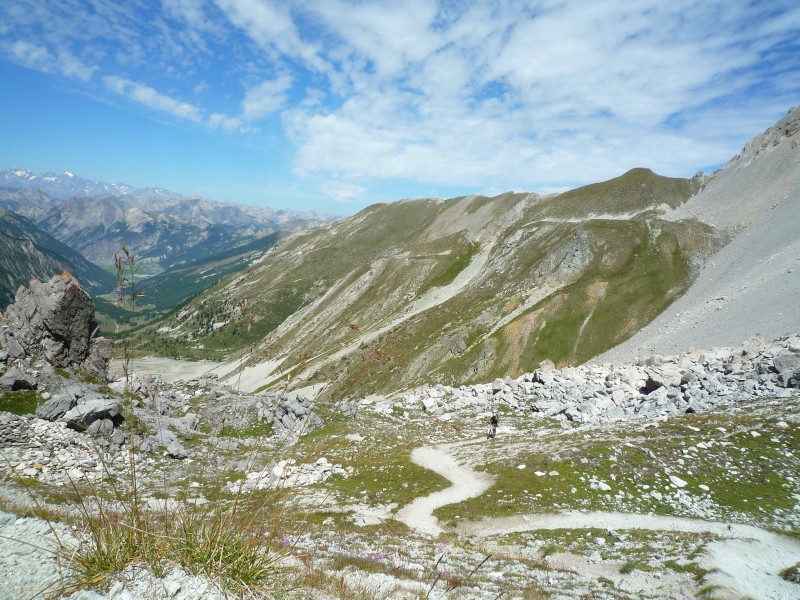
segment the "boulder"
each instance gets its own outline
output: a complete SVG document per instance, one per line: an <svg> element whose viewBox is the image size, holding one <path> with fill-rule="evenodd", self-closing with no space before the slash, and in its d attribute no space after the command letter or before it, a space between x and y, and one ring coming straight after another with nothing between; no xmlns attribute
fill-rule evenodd
<svg viewBox="0 0 800 600"><path fill-rule="evenodd" d="M37 388L37 383L35 379L15 366L13 366L0 377L0 389L11 391L26 390L32 390Z"/></svg>
<svg viewBox="0 0 800 600"><path fill-rule="evenodd" d="M63 393L53 396L37 408L36 415L40 418L52 421L59 419L77 404L77 399L67 393Z"/></svg>
<svg viewBox="0 0 800 600"><path fill-rule="evenodd" d="M273 426L277 434L285 438L296 439L301 435L322 426L323 422L312 410L312 401L303 396L285 394L275 408L271 418Z"/></svg>
<svg viewBox="0 0 800 600"><path fill-rule="evenodd" d="M783 352L773 359L773 365L778 374L778 384L784 387L800 387L800 356L792 352Z"/></svg>
<svg viewBox="0 0 800 600"><path fill-rule="evenodd" d="M179 441L176 434L163 426L158 432L144 441L141 447L142 451L149 451L160 447L164 449L169 457L176 459L184 459L189 456Z"/></svg>
<svg viewBox="0 0 800 600"><path fill-rule="evenodd" d="M114 430L114 422L110 419L98 419L91 423L86 430L88 435L95 437L104 436L108 436L112 434Z"/></svg>
<svg viewBox="0 0 800 600"><path fill-rule="evenodd" d="M0 343L7 354L7 360L42 359L57 367L79 365L93 375L105 375L110 354L110 342L96 337L97 325L94 320L95 306L90 296L69 273L65 272L44 283L32 279L28 288L21 286L17 291L14 303L9 306L0 323Z"/></svg>
<svg viewBox="0 0 800 600"><path fill-rule="evenodd" d="M76 406L66 412L59 420L66 422L69 427L79 431L83 431L95 421L103 419L108 419L117 424L122 421L122 416L119 411L119 401L114 399L96 398L88 398L78 402Z"/></svg>

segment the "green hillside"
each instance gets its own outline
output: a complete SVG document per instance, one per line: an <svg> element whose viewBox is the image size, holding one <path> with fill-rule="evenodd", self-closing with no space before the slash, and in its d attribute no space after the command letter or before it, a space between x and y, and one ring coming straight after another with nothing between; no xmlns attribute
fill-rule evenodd
<svg viewBox="0 0 800 600"><path fill-rule="evenodd" d="M547 358L560 365L581 363L632 335L689 288L697 261L716 247L711 230L698 222L668 222L659 218L665 208L678 206L700 190L700 181L661 177L645 169L634 169L615 179L550 197L510 193L492 198L471 196L449 200L422 200L374 205L347 220L287 238L264 258L237 275L219 282L156 327L142 330L134 340L139 350L193 358L238 359L254 387L332 382L326 393L337 398L390 392L421 383L462 384L530 371Z"/></svg>

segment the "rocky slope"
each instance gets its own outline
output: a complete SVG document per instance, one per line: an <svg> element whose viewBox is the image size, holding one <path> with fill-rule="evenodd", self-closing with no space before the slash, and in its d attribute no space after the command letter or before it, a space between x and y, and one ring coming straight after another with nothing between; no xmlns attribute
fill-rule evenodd
<svg viewBox="0 0 800 600"><path fill-rule="evenodd" d="M653 353L669 354L684 351L690 347L700 348L735 344L755 333L771 338L795 332L800 326L800 313L797 300L800 295L800 236L796 225L800 210L800 107L795 107L774 126L755 138L716 175L703 191L677 210L664 217L671 220L694 219L709 224L727 244L706 262L686 294L624 344L601 356L597 360L631 360L638 356Z"/></svg>
<svg viewBox="0 0 800 600"><path fill-rule="evenodd" d="M68 516L75 507L62 488L125 481L135 464L140 505L163 515L224 507L229 500L284 501L264 494L276 489L290 504L279 504L284 523L276 537L303 561L286 556L266 590L253 589L251 597L360 598L413 597L434 590L437 598L582 598L588 593L613 598L668 598L699 595L712 584L718 598L764 593L766 597L791 598L797 585L777 575L800 560L798 542L766 530L796 534L798 527L797 439L800 368L800 335L770 342L755 338L742 345L627 364L558 369L548 365L518 378L462 388L424 387L392 400L365 398L339 416L311 398L242 394L207 377L171 385L140 373L128 393L134 415L113 432L71 430L63 421L0 412L0 476L7 478L0 500L26 506L17 483L33 480L51 510ZM0 515L0 555L14 562L14 575L4 580L0 591L59 584L71 574L68 563L60 573L42 545L45 540L62 559L71 555L82 533L53 524L65 544L42 538L52 527L40 520ZM168 558L155 573L139 565L123 565L101 589L75 598L225 597L217 581ZM435 444L444 461L449 475L471 473L479 464L481 485L468 493L436 491L438 512L407 517L423 496L439 488L408 463L421 453L410 449ZM39 390L55 396L64 385L94 395L94 384L52 380L37 364ZM490 410L502 415L498 438L487 443L482 432ZM306 421L314 410L325 416L314 424ZM281 441L289 435L295 444L289 454ZM318 570L342 576L338 583L322 576ZM124 387L115 385L104 392L114 397ZM295 436L322 425L313 435Z"/></svg>

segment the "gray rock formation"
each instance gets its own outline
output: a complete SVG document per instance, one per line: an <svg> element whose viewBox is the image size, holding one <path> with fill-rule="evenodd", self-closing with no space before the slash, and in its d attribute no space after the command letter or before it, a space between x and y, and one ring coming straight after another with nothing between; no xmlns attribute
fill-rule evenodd
<svg viewBox="0 0 800 600"><path fill-rule="evenodd" d="M312 411L312 401L301 395L288 394L283 396L276 407L272 416L272 423L277 434L288 439L296 439L306 433L323 425L321 418Z"/></svg>
<svg viewBox="0 0 800 600"><path fill-rule="evenodd" d="M14 304L10 305L0 323L0 343L5 351L7 363L28 359L32 361L42 359L57 367L80 367L88 374L104 379L107 374L107 367L111 352L111 341L96 337L97 326L94 320L95 307L91 298L72 276L67 272L53 277L47 284L32 279L28 288L22 286L18 289Z"/></svg>
<svg viewBox="0 0 800 600"><path fill-rule="evenodd" d="M145 452L154 450L158 448L163 448L168 456L175 459L184 459L188 457L188 454L178 439L177 434L163 426L155 434L144 440L140 449Z"/></svg>
<svg viewBox="0 0 800 600"><path fill-rule="evenodd" d="M108 420L113 424L117 424L123 420L119 410L119 400L91 396L93 397L85 397L78 401L74 407L70 409L60 417L60 420L65 421L71 428L82 431L90 427L94 422ZM107 425L101 428L106 431ZM96 426L93 431L98 431Z"/></svg>
<svg viewBox="0 0 800 600"><path fill-rule="evenodd" d="M37 383L34 377L14 365L0 377L0 389L10 391L27 390L36 389Z"/></svg>

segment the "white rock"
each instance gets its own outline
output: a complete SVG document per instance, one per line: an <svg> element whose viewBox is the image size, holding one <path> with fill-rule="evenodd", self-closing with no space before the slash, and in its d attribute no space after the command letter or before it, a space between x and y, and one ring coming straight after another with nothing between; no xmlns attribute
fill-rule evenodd
<svg viewBox="0 0 800 600"><path fill-rule="evenodd" d="M76 468L71 468L67 473L68 478L73 481L76 481L84 478L85 474L80 469Z"/></svg>
<svg viewBox="0 0 800 600"><path fill-rule="evenodd" d="M681 488L685 487L688 483L686 481L678 477L673 475L669 475L670 480L676 487Z"/></svg>
<svg viewBox="0 0 800 600"><path fill-rule="evenodd" d="M517 469L522 470L523 470L527 467L526 466L525 464L521 464L517 466Z"/></svg>

